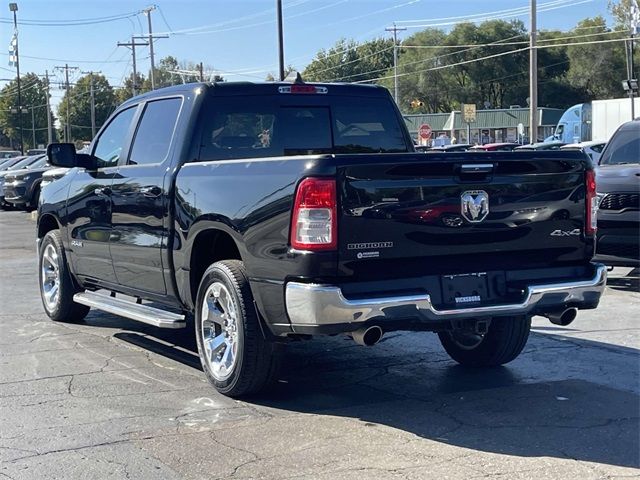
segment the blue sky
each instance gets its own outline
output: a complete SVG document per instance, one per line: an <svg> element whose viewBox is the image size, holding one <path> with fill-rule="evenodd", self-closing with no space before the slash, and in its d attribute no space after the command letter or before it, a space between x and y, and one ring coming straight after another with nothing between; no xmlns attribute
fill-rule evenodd
<svg viewBox="0 0 640 480"><path fill-rule="evenodd" d="M154 33L171 33L170 38L155 40L156 59L173 54L180 60L200 62L220 70L228 80L258 80L277 70L277 56L274 0L151 0L147 2L135 0L84 0L80 1L18 0L18 19L28 21L72 20L111 16L139 11L154 2L160 7L152 13ZM451 0L447 1L423 0L283 0L285 21L285 61L302 70L320 48L328 48L342 37L363 40L385 35L384 28L394 22L413 22L419 25L440 24L445 28L466 17L479 18L501 14L505 18L518 18L528 23L527 15L518 15L518 8L526 9L530 0ZM21 25L20 32L21 71L42 73L66 62L83 70L100 70L114 86L121 84L123 76L131 72L130 51L115 44L129 40L132 34L139 35L147 32L146 16L139 15L111 22L73 26ZM538 0L541 10L538 21L541 29L569 29L583 18L600 14L608 17L606 0ZM0 23L0 40L7 46L0 51L0 78L12 78L16 70L9 68L7 50L12 32L11 24ZM148 48L141 47L138 56L138 69L146 73L149 67ZM2 21L11 19L7 1L3 2ZM53 88L54 104L62 96L63 91ZM401 38L420 29L412 28L401 34ZM63 80L59 72L56 79Z"/></svg>

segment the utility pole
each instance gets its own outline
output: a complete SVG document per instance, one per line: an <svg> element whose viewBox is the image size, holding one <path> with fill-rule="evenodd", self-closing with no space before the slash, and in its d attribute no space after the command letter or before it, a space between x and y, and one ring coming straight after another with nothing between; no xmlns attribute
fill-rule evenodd
<svg viewBox="0 0 640 480"><path fill-rule="evenodd" d="M530 93L529 97L530 117L530 143L537 143L538 123L538 82L537 59L537 7L536 0L531 0L530 19Z"/></svg>
<svg viewBox="0 0 640 480"><path fill-rule="evenodd" d="M150 72L151 86L152 90L155 90L154 65L154 57L153 40L152 27L151 12L157 8L153 5L143 10L148 20L148 41L150 48L150 64L151 68Z"/></svg>
<svg viewBox="0 0 640 480"><path fill-rule="evenodd" d="M156 9L156 5L152 5L142 10L147 17L148 23L148 35L144 36L136 36L132 38L139 39L148 39L148 44L150 48L150 73L151 89L155 91L155 67L154 44L153 42L154 38L169 38L169 35L154 35L152 32L152 27L151 12Z"/></svg>
<svg viewBox="0 0 640 480"><path fill-rule="evenodd" d="M199 79L200 82L204 82L203 65L203 64L201 61L198 65Z"/></svg>
<svg viewBox="0 0 640 480"><path fill-rule="evenodd" d="M77 70L79 67L69 67L67 63L65 66L56 66L55 69L65 71L65 87L66 93L66 123L64 131L64 142L67 143L71 141L71 136L70 113L70 97L69 88L70 90L69 81L69 70Z"/></svg>
<svg viewBox="0 0 640 480"><path fill-rule="evenodd" d="M95 110L95 101L94 80L94 76L93 78L94 73L102 73L98 72L88 71L90 72L81 72L84 74L88 74L90 79L90 101L91 123L91 127L92 139L94 138L96 133Z"/></svg>
<svg viewBox="0 0 640 480"><path fill-rule="evenodd" d="M52 143L53 139L51 111L50 106L50 84L49 79L48 70L45 71L46 85L46 97L47 119L47 145Z"/></svg>
<svg viewBox="0 0 640 480"><path fill-rule="evenodd" d="M21 154L24 154L23 139L23 128L22 113L21 90L19 62L18 36L17 21L17 13L18 7L17 3L9 3L9 10L13 12L14 30L14 35L13 39L15 43L13 51L15 58L15 62L17 78L17 86L18 104L17 109L19 117L19 141Z"/></svg>
<svg viewBox="0 0 640 480"><path fill-rule="evenodd" d="M397 32L407 30L403 27L397 27L395 23L393 23L393 27L389 27L385 28L385 31L393 32L394 50L393 49L394 59L394 98L398 106L399 104L399 98L398 75L398 49Z"/></svg>
<svg viewBox="0 0 640 480"><path fill-rule="evenodd" d="M147 42L141 42L135 43L135 36L131 36L131 42L127 43L119 42L118 41L117 46L123 46L131 48L132 53L133 65L133 73L132 90L133 96L137 96L137 83L138 79L137 76L136 59L136 55L135 50L136 46L147 46L150 44Z"/></svg>
<svg viewBox="0 0 640 480"><path fill-rule="evenodd" d="M282 0L276 0L277 19L278 39L279 63L279 73L280 81L284 81L285 77L284 54L283 26L282 7Z"/></svg>

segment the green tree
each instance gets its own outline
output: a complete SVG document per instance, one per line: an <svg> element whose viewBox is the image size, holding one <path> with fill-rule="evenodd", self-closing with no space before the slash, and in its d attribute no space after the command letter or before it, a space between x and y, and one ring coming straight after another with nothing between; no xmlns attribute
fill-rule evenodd
<svg viewBox="0 0 640 480"><path fill-rule="evenodd" d="M21 76L21 87L22 113L18 112L17 82L14 80L5 85L0 92L0 129L9 142L11 147L15 148L19 147L20 117L22 117L23 149L34 148L40 144L47 145L47 96L46 82L34 73L28 73ZM35 145L32 139L35 127ZM49 112L51 116L53 122L53 114Z"/></svg>
<svg viewBox="0 0 640 480"><path fill-rule="evenodd" d="M583 45L578 45L567 47L567 54L570 64L566 77L568 82L573 86L584 91L589 99L603 99L619 97L624 94L621 85L621 80L626 78L626 68L624 46L623 42ZM612 34L603 17L599 16L594 18L582 20L572 33L576 35L593 34L593 36L588 37L588 41L609 40L616 38L617 34ZM619 38L623 37L625 33L621 32Z"/></svg>
<svg viewBox="0 0 640 480"><path fill-rule="evenodd" d="M341 39L332 47L327 50L320 50L312 61L304 70L302 76L306 81L325 82L357 82L375 79L384 75L386 71L393 65L393 41L389 39L377 39L366 42L360 44L353 40Z"/></svg>
<svg viewBox="0 0 640 480"><path fill-rule="evenodd" d="M71 126L71 140L91 140L92 136L91 123L91 75L85 75L77 80L73 86L64 95L58 107L58 114L62 128L66 128L67 116L67 105L69 109L69 122ZM93 83L96 131L101 127L118 103L113 88L104 76L93 74Z"/></svg>
<svg viewBox="0 0 640 480"><path fill-rule="evenodd" d="M122 86L116 89L115 92L116 99L118 104L122 103L130 98L134 97L133 93L134 77L132 71L125 79ZM138 72L136 76L137 94L145 93L150 90L150 86L147 85L145 78L142 74Z"/></svg>

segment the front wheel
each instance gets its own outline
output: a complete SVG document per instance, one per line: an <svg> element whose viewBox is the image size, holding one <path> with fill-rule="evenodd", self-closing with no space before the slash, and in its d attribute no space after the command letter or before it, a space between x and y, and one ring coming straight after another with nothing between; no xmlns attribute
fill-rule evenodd
<svg viewBox="0 0 640 480"><path fill-rule="evenodd" d="M515 359L522 351L527 342L531 326L531 317L504 317L493 319L486 333L481 335L470 331L462 330L456 330L440 332L439 337L444 348L451 358L462 365L476 367L491 367L508 363Z"/></svg>
<svg viewBox="0 0 640 480"><path fill-rule="evenodd" d="M243 263L237 260L225 260L213 264L205 272L198 290L195 322L198 350L204 372L208 380L220 393L232 397L237 397L258 392L270 382L277 370L277 358L273 343L266 338L262 331Z"/></svg>
<svg viewBox="0 0 640 480"><path fill-rule="evenodd" d="M58 230L52 230L46 234L42 240L39 253L39 274L41 299L46 313L54 321L78 322L86 316L90 309L73 301L73 297L79 290L75 285L68 267L60 233Z"/></svg>

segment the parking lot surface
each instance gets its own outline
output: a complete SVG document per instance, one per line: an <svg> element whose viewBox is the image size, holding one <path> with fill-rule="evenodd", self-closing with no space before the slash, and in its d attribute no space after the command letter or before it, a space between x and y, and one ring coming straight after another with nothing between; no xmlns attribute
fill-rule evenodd
<svg viewBox="0 0 640 480"><path fill-rule="evenodd" d="M0 478L23 479L286 479L382 479L557 478L604 479L640 477L640 325L640 298L638 278L625 269L615 269L599 310L580 312L574 324L560 328L537 316L525 353L506 367L483 371L462 369L447 357L433 333L390 333L374 348L361 347L342 336L292 344L286 349L279 381L271 391L245 401L233 401L214 392L200 371L192 329L165 331L94 311L80 324L52 323L44 313L38 295L34 222L24 212L0 212Z"/></svg>

